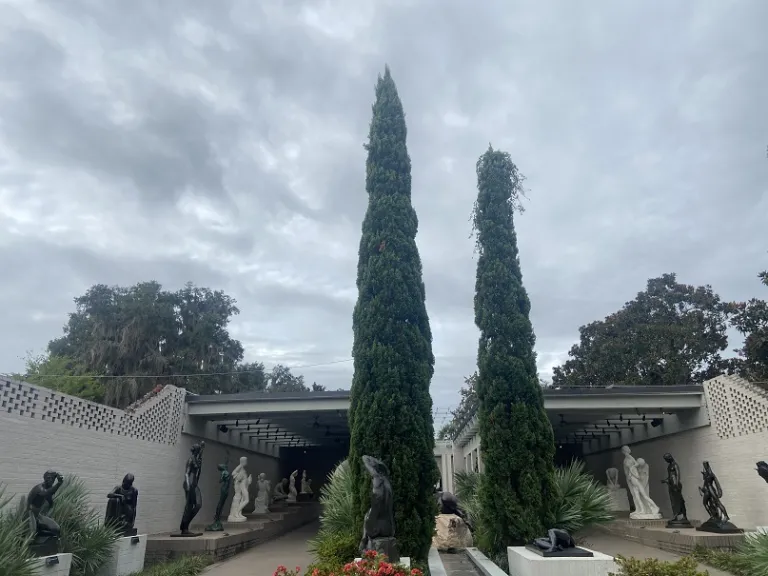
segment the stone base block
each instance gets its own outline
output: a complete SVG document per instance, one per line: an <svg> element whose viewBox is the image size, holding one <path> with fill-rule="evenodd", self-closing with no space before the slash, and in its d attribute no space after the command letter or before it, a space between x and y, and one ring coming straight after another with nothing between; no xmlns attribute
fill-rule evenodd
<svg viewBox="0 0 768 576"><path fill-rule="evenodd" d="M49 556L37 558L30 562L36 567L38 576L69 576L72 563L72 554L57 554Z"/></svg>
<svg viewBox="0 0 768 576"><path fill-rule="evenodd" d="M111 558L101 569L98 576L124 576L142 571L144 567L147 544L147 535L143 534L119 539L116 544Z"/></svg>
<svg viewBox="0 0 768 576"><path fill-rule="evenodd" d="M645 514L636 512L632 512L629 516L631 520L659 520L663 519L662 513L650 514Z"/></svg>
<svg viewBox="0 0 768 576"><path fill-rule="evenodd" d="M630 505L627 490L626 488L618 488L616 489L609 489L609 493L611 500L612 510L616 512L630 512Z"/></svg>
<svg viewBox="0 0 768 576"><path fill-rule="evenodd" d="M613 557L593 550L585 549L593 553L593 557L546 558L522 546L508 548L509 573L515 576L608 576L612 573L618 573L619 569Z"/></svg>
<svg viewBox="0 0 768 576"><path fill-rule="evenodd" d="M410 570L411 566L411 562L410 557L400 557L400 561L397 564L401 565ZM355 562L357 562L361 560L361 558L355 558Z"/></svg>
<svg viewBox="0 0 768 576"><path fill-rule="evenodd" d="M321 506L317 503L293 507L286 507L280 511L260 516L251 516L246 523L224 524L224 532L206 532L199 538L179 538L167 533L150 535L148 539L145 568L161 562L165 562L182 556L193 555L207 555L214 561L222 561L250 548L262 544L316 520L320 516ZM192 529L200 529L193 524Z"/></svg>
<svg viewBox="0 0 768 576"><path fill-rule="evenodd" d="M698 531L693 528L684 528L672 529L666 528L666 521L646 521L616 520L608 524L597 526L597 529L631 541L680 555L689 555L698 547L726 551L731 551L739 547L744 538L744 534L716 534ZM695 526L701 523L693 519L692 524Z"/></svg>

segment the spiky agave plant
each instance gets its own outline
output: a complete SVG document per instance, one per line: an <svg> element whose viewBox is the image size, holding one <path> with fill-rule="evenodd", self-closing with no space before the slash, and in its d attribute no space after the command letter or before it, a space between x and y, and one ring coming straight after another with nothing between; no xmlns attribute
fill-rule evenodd
<svg viewBox="0 0 768 576"><path fill-rule="evenodd" d="M763 576L768 574L768 533L751 533L746 537L736 553L739 565L748 576Z"/></svg>
<svg viewBox="0 0 768 576"><path fill-rule="evenodd" d="M580 461L573 461L568 466L556 469L555 476L555 481L557 492L557 499L555 527L574 533L586 527L611 521L615 518L611 508L611 499L607 488L596 481L592 475L586 472L584 463Z"/></svg>
<svg viewBox="0 0 768 576"><path fill-rule="evenodd" d="M357 551L357 545L361 535L361 531L355 520L354 500L355 488L350 466L347 460L343 460L329 475L327 482L321 487L319 500L323 507L320 519L321 526L316 537L309 541L309 550L322 561L331 562L335 561L344 562L353 560Z"/></svg>
<svg viewBox="0 0 768 576"><path fill-rule="evenodd" d="M19 513L18 507L13 505L13 496L6 496L6 486L0 483L0 576L36 576L38 570L30 562L33 556L29 549L30 538L27 533L24 515Z"/></svg>
<svg viewBox="0 0 768 576"><path fill-rule="evenodd" d="M54 498L54 507L46 513L61 526L61 534L59 548L61 552L73 554L72 576L96 576L101 567L109 560L115 543L120 536L117 530L102 523L102 513L91 508L87 488L83 480L73 475L65 477L63 485Z"/></svg>

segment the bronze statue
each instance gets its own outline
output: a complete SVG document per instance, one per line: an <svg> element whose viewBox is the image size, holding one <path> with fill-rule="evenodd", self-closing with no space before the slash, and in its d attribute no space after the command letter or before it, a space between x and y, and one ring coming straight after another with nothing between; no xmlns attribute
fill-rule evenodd
<svg viewBox="0 0 768 576"><path fill-rule="evenodd" d="M768 464L764 461L760 461L756 463L756 470L761 478L768 483Z"/></svg>
<svg viewBox="0 0 768 576"><path fill-rule="evenodd" d="M667 484L672 510L672 517L667 524L667 527L674 528L672 527L688 528L693 527L687 518L687 513L685 501L682 491L683 487L681 480L681 475L679 466L672 455L667 452L663 457L667 464L667 478L660 482Z"/></svg>
<svg viewBox="0 0 768 576"><path fill-rule="evenodd" d="M702 531L716 533L738 533L743 532L731 523L726 509L722 503L723 490L719 482L708 461L704 461L702 473L703 481L703 486L699 487L699 491L702 496L702 501L703 505L710 517L707 521L696 529Z"/></svg>
<svg viewBox="0 0 768 576"><path fill-rule="evenodd" d="M577 547L576 543L572 536L566 531L561 529L549 529L547 532L547 537L539 538L532 541L526 548L546 557L594 557L593 553L588 550Z"/></svg>
<svg viewBox="0 0 768 576"><path fill-rule="evenodd" d="M574 539L567 531L559 529L549 529L546 538L538 538L531 543L538 548L546 552L553 552L562 551L569 548L575 548L576 544Z"/></svg>
<svg viewBox="0 0 768 576"><path fill-rule="evenodd" d="M288 496L289 482L287 478L283 478L280 483L278 483L273 493L272 501L276 503L277 502L283 502L287 500Z"/></svg>
<svg viewBox="0 0 768 576"><path fill-rule="evenodd" d="M214 522L205 528L206 531L223 531L223 527L221 523L221 516L223 508L229 494L231 483L231 475L227 469L227 463L218 464L218 468L220 475L220 496L215 513Z"/></svg>
<svg viewBox="0 0 768 576"><path fill-rule="evenodd" d="M56 552L57 542L61 532L60 525L46 514L54 505L53 496L61 487L64 480L61 474L50 470L44 473L43 482L35 486L29 493L26 500L26 509L28 517L29 532L33 538L32 547L42 555Z"/></svg>
<svg viewBox="0 0 768 576"><path fill-rule="evenodd" d="M472 528L467 514L460 505L456 496L450 492L444 491L437 491L438 514L450 514L455 515L462 519L467 526L472 530Z"/></svg>
<svg viewBox="0 0 768 576"><path fill-rule="evenodd" d="M180 534L173 534L177 536L188 537L198 536L202 533L189 532L189 527L192 521L202 506L202 495L199 486L199 481L201 472L203 455L205 445L204 441L199 444L192 445L191 454L187 462L183 484L185 495L185 507L180 526Z"/></svg>
<svg viewBox="0 0 768 576"><path fill-rule="evenodd" d="M134 527L137 509L138 491L133 485L134 481L134 474L127 473L124 477L121 485L115 487L112 492L107 495L108 500L105 518L105 524L111 523L125 536L132 536L136 535L137 531Z"/></svg>
<svg viewBox="0 0 768 576"><path fill-rule="evenodd" d="M393 493L389 478L389 472L387 466L381 461L373 457L365 455L361 458L365 468L372 478L372 487L370 507L364 518L363 536L360 545L361 553L368 550L373 550L387 556L390 562L395 563L399 562L400 558L395 538L394 503Z"/></svg>

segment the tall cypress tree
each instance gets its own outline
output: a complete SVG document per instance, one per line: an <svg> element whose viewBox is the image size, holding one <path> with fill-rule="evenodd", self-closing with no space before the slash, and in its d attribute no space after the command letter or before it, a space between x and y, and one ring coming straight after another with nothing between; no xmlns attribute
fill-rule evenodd
<svg viewBox="0 0 768 576"><path fill-rule="evenodd" d="M484 474L479 493L483 519L481 547L500 553L507 545L540 536L553 525L552 499L554 494L554 435L543 405L543 396L538 380L534 348L535 338L529 317L530 302L523 285L513 215L518 206L524 179L507 153L489 148L477 161L478 195L473 214L473 226L477 235L478 260L476 280L475 321L481 333L479 341L477 390L480 420L479 427Z"/></svg>
<svg viewBox="0 0 768 576"><path fill-rule="evenodd" d="M361 456L367 454L380 458L389 468L395 503L396 536L402 555L423 559L427 554L435 524L434 486L439 478L434 456L434 434L429 389L434 363L420 257L415 240L419 222L411 203L411 162L407 151L405 114L388 66L378 79L369 134L366 187L369 201L362 227L357 278L358 298L353 317L354 378L351 391L350 424L351 431L350 462L358 490L355 496L359 522L370 502L370 481L362 466Z"/></svg>

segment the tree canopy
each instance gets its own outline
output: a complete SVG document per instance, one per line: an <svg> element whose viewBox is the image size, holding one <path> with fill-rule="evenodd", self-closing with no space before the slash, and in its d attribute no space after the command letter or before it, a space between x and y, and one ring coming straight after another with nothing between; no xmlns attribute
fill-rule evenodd
<svg viewBox="0 0 768 576"><path fill-rule="evenodd" d="M745 338L743 347L737 350L739 357L732 365L732 370L751 380L768 381L768 302L757 298L753 298L746 302L730 303L729 308L731 315L731 325L739 331ZM764 286L768 288L768 270L757 275Z"/></svg>
<svg viewBox="0 0 768 576"><path fill-rule="evenodd" d="M675 274L666 274L648 280L646 289L616 312L599 321L580 327L580 341L569 350L569 359L561 366L554 368L553 386L656 385L676 385L702 382L721 373L725 365L721 353L727 348L728 304L723 302L710 286L694 286L678 283Z"/></svg>
<svg viewBox="0 0 768 576"><path fill-rule="evenodd" d="M460 390L460 402L456 409L451 411L451 420L444 425L438 432L437 437L440 440L455 439L461 429L475 411L477 407L477 396L475 386L477 378L477 371L470 376L464 378L464 384Z"/></svg>
<svg viewBox="0 0 768 576"><path fill-rule="evenodd" d="M507 546L529 541L554 525L554 435L546 413L536 365L535 336L529 317L531 305L523 283L513 216L522 191L523 178L509 154L489 148L477 161L477 179L478 195L473 214L473 223L477 236L478 257L474 306L476 324L480 331L476 385L482 462L485 468L478 494L483 513L478 539L480 547L493 554L502 553Z"/></svg>
<svg viewBox="0 0 768 576"><path fill-rule="evenodd" d="M381 459L389 469L394 498L395 520L401 554L420 560L426 559L434 528L436 509L433 492L439 476L434 457L434 435L429 388L435 362L431 347L432 338L426 307L421 261L415 239L419 222L411 203L411 164L407 149L405 116L395 83L388 68L378 80L368 143L366 188L368 195L368 208L362 225L357 278L358 298L353 315L353 344L354 372L349 419L351 432L349 461L357 490L354 496L356 513L360 526L370 499L370 478L362 466L362 456L367 454Z"/></svg>
<svg viewBox="0 0 768 576"><path fill-rule="evenodd" d="M159 384L173 384L201 394L255 391L309 391L302 376L293 375L287 366L277 365L268 374L262 362L242 363L244 352L242 344L229 335L228 326L231 318L239 313L235 300L223 292L188 284L176 291L166 291L158 282L143 282L129 287L94 285L83 295L75 299L75 311L70 314L62 336L49 342L47 354L28 358L27 373L16 377L67 393L117 406L124 407ZM314 383L312 390L324 389Z"/></svg>

